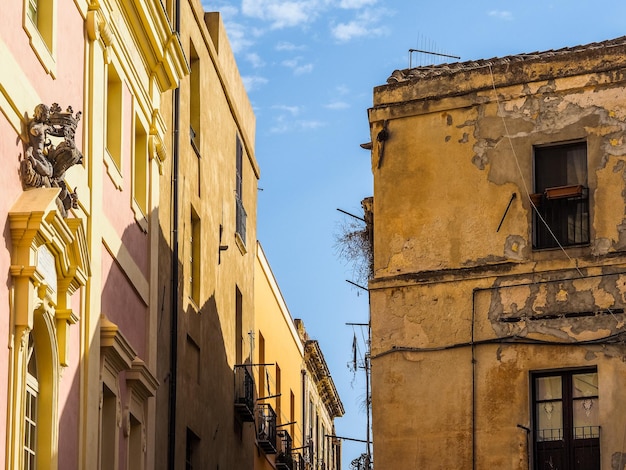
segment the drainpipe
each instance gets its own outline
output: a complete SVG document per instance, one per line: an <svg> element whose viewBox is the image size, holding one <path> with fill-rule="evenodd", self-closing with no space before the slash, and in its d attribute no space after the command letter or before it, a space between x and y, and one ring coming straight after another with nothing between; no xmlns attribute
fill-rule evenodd
<svg viewBox="0 0 626 470"><path fill-rule="evenodd" d="M471 347L472 377L472 470L476 470L476 397L476 359L475 354L476 352L474 339L475 313L475 297L477 289L475 288L472 292L472 301L471 324L471 337L470 341Z"/></svg>
<svg viewBox="0 0 626 470"><path fill-rule="evenodd" d="M176 430L177 372L178 332L179 265L178 252L179 204L178 200L179 186L178 180L179 164L179 135L180 105L180 89L178 85L173 92L173 126L171 192L171 221L172 227L171 238L172 242L171 271L171 313L169 395L168 455L168 470L175 470ZM174 31L176 35L180 33L180 0L175 0L175 24Z"/></svg>

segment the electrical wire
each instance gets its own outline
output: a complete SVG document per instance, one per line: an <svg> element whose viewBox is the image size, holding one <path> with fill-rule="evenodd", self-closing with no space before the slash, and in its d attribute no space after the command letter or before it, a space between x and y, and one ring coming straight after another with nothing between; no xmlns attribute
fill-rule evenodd
<svg viewBox="0 0 626 470"><path fill-rule="evenodd" d="M495 80L491 64L489 63L488 65L494 94L497 106L498 114L499 114L505 131L505 135L511 149L520 178L521 179L525 195L529 201L532 208L538 218L545 227L561 251L566 257L570 263L574 264L574 268L581 278L585 277L578 265L578 262L569 255L563 246L541 214L531 197L526 180L520 166L520 162L512 142L506 121L504 117L504 112L501 107L501 103L496 89ZM606 309L613 317L617 322L618 319L608 306Z"/></svg>
<svg viewBox="0 0 626 470"><path fill-rule="evenodd" d="M472 341L432 347L422 347L392 346L392 348L372 356L372 360L397 352L436 352L461 348L465 348L479 345L496 344L519 344L549 346L573 346L596 345L622 345L626 344L626 331L599 338L588 340L560 341L555 341L536 339L515 335L503 337L493 338L477 341Z"/></svg>

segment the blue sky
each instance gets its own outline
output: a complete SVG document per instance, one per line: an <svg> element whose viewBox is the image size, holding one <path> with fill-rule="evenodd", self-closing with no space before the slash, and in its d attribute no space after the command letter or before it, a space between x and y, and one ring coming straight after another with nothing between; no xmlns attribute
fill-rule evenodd
<svg viewBox="0 0 626 470"><path fill-rule="evenodd" d="M358 335L361 351L364 347L362 331L345 323L368 322L368 296L345 281L354 277L350 266L337 257L336 237L348 218L336 208L361 215L360 200L373 194L369 154L358 145L370 141L367 114L374 87L385 84L392 71L409 67L409 48L460 56L462 61L562 48L626 36L626 2L622 0L529 0L525 2L477 0L473 2L451 0L447 2L372 0L220 0L202 1L206 11L221 11L239 68L257 117L256 155L261 168L258 199L258 235L293 317L303 319L311 336L319 340L347 413L345 417L337 420L337 435L365 439L365 383L362 371L355 377L348 369L354 332ZM349 462L365 450L362 444L344 441L344 470L350 470ZM433 56L413 54L412 66L443 62Z"/></svg>

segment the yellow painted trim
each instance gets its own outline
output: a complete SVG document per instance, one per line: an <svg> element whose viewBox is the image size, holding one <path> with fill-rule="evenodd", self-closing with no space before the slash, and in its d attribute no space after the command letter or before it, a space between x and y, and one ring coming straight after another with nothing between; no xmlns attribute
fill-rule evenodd
<svg viewBox="0 0 626 470"><path fill-rule="evenodd" d="M47 44L43 37L39 28L32 21L28 15L28 8L29 0L24 0L23 5L23 27L30 40L31 47L35 53L46 72L54 78L56 78L56 47L57 25L56 21L57 17L57 0L46 0L49 4L47 8L41 13L41 17L48 17L45 27L49 30L47 33L50 37L51 44Z"/></svg>
<svg viewBox="0 0 626 470"><path fill-rule="evenodd" d="M0 68L0 106L3 113L14 129L17 134L22 134L22 120L25 118L24 113L30 113L40 101L39 97L28 81L22 78L26 75L21 71L17 62L9 49L0 37L0 63L3 65Z"/></svg>

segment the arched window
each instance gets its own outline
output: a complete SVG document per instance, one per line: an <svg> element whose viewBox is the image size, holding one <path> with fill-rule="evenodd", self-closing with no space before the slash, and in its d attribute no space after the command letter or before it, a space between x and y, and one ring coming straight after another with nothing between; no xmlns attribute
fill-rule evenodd
<svg viewBox="0 0 626 470"><path fill-rule="evenodd" d="M29 335L28 349L27 354L27 372L26 377L25 400L24 426L25 430L24 439L24 470L36 469L37 422L39 386L38 378L36 354L33 336Z"/></svg>

